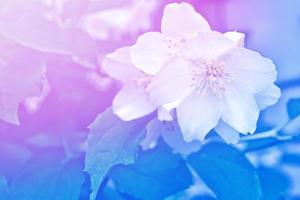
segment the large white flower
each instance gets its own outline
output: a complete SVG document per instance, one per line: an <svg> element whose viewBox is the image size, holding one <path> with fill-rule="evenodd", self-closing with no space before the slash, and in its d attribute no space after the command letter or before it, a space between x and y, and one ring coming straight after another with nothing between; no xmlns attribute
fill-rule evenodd
<svg viewBox="0 0 300 200"><path fill-rule="evenodd" d="M121 118L126 121L138 118L148 114L158 109L158 119L163 120L172 120L169 110L176 107L178 121L185 140L189 142L195 139L203 140L209 131L213 129L228 143L236 143L239 139L239 133L247 134L255 132L259 111L277 102L281 92L274 84L277 75L274 64L268 59L253 51L244 48L244 34L236 32L228 32L223 34L212 31L204 18L194 10L192 6L186 3L174 3L166 6L164 12L161 25L161 32L149 32L141 35L134 46L122 48L107 56L103 64L104 69L110 76L123 82L124 86L114 99L113 104L114 112Z"/></svg>
<svg viewBox="0 0 300 200"><path fill-rule="evenodd" d="M177 112L178 122L184 135L185 141L190 141L196 139L203 140L209 131L214 128L227 142L236 142L239 137L239 132L244 134L251 133L255 131L260 110L275 103L280 95L280 89L273 84L276 79L276 74L275 66L270 59L261 56L260 54L242 47L243 43L243 35L238 33L234 34L223 34L216 32L208 31L199 33L196 37L187 38L181 50L181 57L175 57L166 64L154 77L149 87L151 99L159 105L183 99L177 108Z"/></svg>
<svg viewBox="0 0 300 200"><path fill-rule="evenodd" d="M114 113L122 119L126 121L132 120L143 116L148 114L154 111L157 107L150 99L148 93L146 92L146 88L151 80L150 76L140 71L136 68L130 62L130 58L128 46L117 50L111 54L107 55L102 64L103 69L113 78L121 81L124 86L118 93L115 97L113 101L113 107Z"/></svg>
<svg viewBox="0 0 300 200"><path fill-rule="evenodd" d="M195 35L199 32L204 31L209 31L210 28L207 22L201 15L197 13L191 5L186 3L174 3L166 5L164 12L161 23L161 32L148 32L141 35L138 39L135 45L130 48L130 51L132 62L136 67L148 74L152 74L153 75L160 70L161 67L171 58L179 54L181 47L187 38Z"/></svg>
<svg viewBox="0 0 300 200"><path fill-rule="evenodd" d="M202 16L195 12L192 6L186 3L179 4L175 3L174 4L170 4L165 7L161 25L162 33L156 32L151 32L141 35L135 45L130 47L126 47L116 50L114 53L107 55L102 65L107 74L123 83L124 87L119 92L113 100L113 110L120 118L126 121L138 118L148 114L158 109L158 118L161 120L165 120L169 121L173 119L170 110L176 106L177 106L176 101L158 105L153 103L151 100L147 89L151 81L153 76L165 63L169 59L177 53L180 49L178 42L182 45L184 40L189 36L195 36L197 32L210 30L209 25Z"/></svg>
<svg viewBox="0 0 300 200"><path fill-rule="evenodd" d="M147 90L148 86L151 81L153 76L145 73L136 68L130 61L129 47L124 47L114 51L113 53L106 55L106 56L102 64L104 71L111 77L118 80L122 83L123 87L117 94L114 98L113 103L113 110L115 114L125 121L133 120L144 116L149 114L153 112L157 109L158 119L162 121L169 121L173 120L171 110L175 108L177 104L173 102L165 105L160 106L153 103L151 99Z"/></svg>

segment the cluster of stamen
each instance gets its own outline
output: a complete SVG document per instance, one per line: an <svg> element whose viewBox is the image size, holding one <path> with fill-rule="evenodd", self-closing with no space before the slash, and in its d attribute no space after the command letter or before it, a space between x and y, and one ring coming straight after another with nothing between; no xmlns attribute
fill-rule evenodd
<svg viewBox="0 0 300 200"><path fill-rule="evenodd" d="M192 86L196 88L196 92L199 94L203 94L204 95L208 92L210 92L220 98L222 98L224 93L226 90L226 85L232 82L233 80L230 74L226 73L224 69L224 62L219 62L217 63L214 61L207 63L197 63L197 67L192 71L192 78L193 82Z"/></svg>
<svg viewBox="0 0 300 200"><path fill-rule="evenodd" d="M176 40L167 39L166 41L168 49L168 53L170 57L172 57L178 55L180 51L181 47L181 46L184 41L182 38L182 40L174 41Z"/></svg>

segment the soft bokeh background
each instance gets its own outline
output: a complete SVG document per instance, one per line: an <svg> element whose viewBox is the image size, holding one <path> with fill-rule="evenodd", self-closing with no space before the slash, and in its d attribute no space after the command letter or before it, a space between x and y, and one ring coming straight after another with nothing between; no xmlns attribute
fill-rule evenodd
<svg viewBox="0 0 300 200"><path fill-rule="evenodd" d="M67 181L80 184L85 183L79 191L67 199L87 199L88 176L76 176L83 172L85 143L88 133L88 125L92 123L96 116L110 106L113 96L121 85L106 76L101 69L101 61L104 55L121 46L133 44L139 34L151 30L159 30L164 5L171 2L182 2L169 0L66 0L62 1L48 0L0 0L0 66L17 65L15 74L23 73L19 69L33 65L38 65L46 68L45 80L42 96L24 99L18 108L19 126L0 120L0 185L5 182L9 184L16 193L10 196L14 199L22 200L25 193L32 193L61 185L65 185ZM246 47L257 51L273 60L278 70L278 84L282 91L282 97L276 105L263 111L260 118L258 132L266 131L272 128L282 128L289 120L287 105L288 101L300 97L300 1L296 0L281 1L267 0L188 0L208 21L213 29L223 32L237 30L246 34ZM300 143L296 140L286 142L266 143L251 150L247 155L255 165L273 168L284 174L287 180L285 185L288 189L289 199L300 197ZM73 178L56 182L52 180L44 183L42 179L49 179L53 169L60 173ZM3 106L2 95L3 79L0 74L0 110ZM22 82L22 76L12 76L5 79L14 82ZM52 193L63 194L63 190ZM19 62L7 62L15 59Z"/></svg>

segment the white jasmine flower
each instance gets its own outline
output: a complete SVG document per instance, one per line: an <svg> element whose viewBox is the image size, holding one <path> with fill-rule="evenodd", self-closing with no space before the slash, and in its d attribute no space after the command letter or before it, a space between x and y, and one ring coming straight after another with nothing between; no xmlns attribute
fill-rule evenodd
<svg viewBox="0 0 300 200"><path fill-rule="evenodd" d="M122 82L124 86L118 93L115 97L113 101L113 107L114 113L124 120L127 121L141 117L150 113L154 111L158 107L151 101L147 92L146 93L146 89L152 77L140 71L136 68L130 62L130 58L128 46L123 48L119 49L112 53L113 54L108 54L104 60L102 66L106 73L112 77Z"/></svg>
<svg viewBox="0 0 300 200"><path fill-rule="evenodd" d="M228 32L223 34L212 31L204 18L194 10L192 6L186 3L172 3L165 7L161 25L161 32L149 32L141 35L133 46L120 49L112 54L108 55L103 64L104 69L110 76L119 80L124 84L123 89L118 93L113 102L114 112L122 119L127 121L141 117L158 109L158 120L173 120L172 109L176 108L178 122L185 141L189 142L196 139L202 141L210 130L214 129L227 143L236 143L239 139L239 133L247 134L255 131L260 110L276 103L280 95L280 89L274 85L277 73L271 60L263 57L258 53L244 48L245 34L237 32Z"/></svg>
<svg viewBox="0 0 300 200"><path fill-rule="evenodd" d="M174 120L170 112L177 104L171 104L159 106L153 103L150 98L148 93L147 88L152 79L153 76L145 73L137 69L134 65L130 63L129 47L123 47L110 54L107 55L102 64L102 66L106 73L113 78L122 82L123 87L118 93L115 97L113 101L113 109L114 113L120 117L123 121L128 121L142 117L153 112L157 109L158 118L162 121L169 121Z"/></svg>
<svg viewBox="0 0 300 200"><path fill-rule="evenodd" d="M166 5L164 12L161 23L161 32L148 32L141 35L138 39L135 45L130 48L130 52L133 64L142 71L146 72L145 73L154 75L165 63L170 58L179 54L181 47L187 37L192 36L201 31L209 31L210 27L206 21L201 15L197 13L191 5L186 3L174 3Z"/></svg>
<svg viewBox="0 0 300 200"><path fill-rule="evenodd" d="M261 56L260 54L242 47L243 40L240 33L236 40L232 40L228 35L211 31L198 33L196 37L187 38L181 50L182 57L176 57L169 61L154 77L149 87L151 99L156 103L160 105L184 99L177 107L177 113L178 121L186 141L191 141L195 139L203 140L209 131L214 129L222 136L224 140L230 143L235 143L238 139L239 132L244 134L251 133L255 131L260 110L275 103L280 95L280 90L273 84L276 79L276 74L275 66L270 59Z"/></svg>
<svg viewBox="0 0 300 200"><path fill-rule="evenodd" d="M161 28L163 33L155 32L151 32L141 35L135 45L131 47L126 47L116 50L114 53L107 55L103 63L104 70L112 77L122 82L124 86L115 97L113 101L113 105L114 113L116 114L122 119L126 121L138 118L148 114L158 109L158 118L162 121L170 121L174 119L170 111L177 105L175 101L168 104L160 104L161 106L153 103L150 98L147 90L148 86L156 72L163 66L164 62L177 53L180 47L178 42L182 42L184 36L193 35L200 31L210 30L209 25L202 16L195 12L192 6L186 3L179 4L175 3L166 6L164 10L164 14Z"/></svg>

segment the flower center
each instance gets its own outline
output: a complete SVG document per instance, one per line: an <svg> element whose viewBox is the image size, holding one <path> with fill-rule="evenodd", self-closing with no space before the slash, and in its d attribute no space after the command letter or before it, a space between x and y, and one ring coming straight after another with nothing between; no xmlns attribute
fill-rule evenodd
<svg viewBox="0 0 300 200"><path fill-rule="evenodd" d="M208 91L222 99L223 95L223 94L226 90L226 85L232 82L233 80L230 74L226 73L224 69L224 62L220 62L216 63L215 61L210 61L212 62L204 63L202 62L197 64L200 66L196 68L192 71L193 75L193 79L192 77L193 83L193 87L195 87L198 94L202 94L205 95Z"/></svg>

